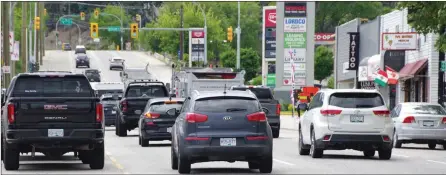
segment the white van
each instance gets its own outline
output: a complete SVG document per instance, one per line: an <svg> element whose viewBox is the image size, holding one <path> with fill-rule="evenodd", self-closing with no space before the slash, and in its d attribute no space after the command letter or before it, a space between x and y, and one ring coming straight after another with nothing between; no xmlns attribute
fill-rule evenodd
<svg viewBox="0 0 446 175"><path fill-rule="evenodd" d="M77 54L81 53L86 54L86 47L82 45L77 45L75 49L75 54Z"/></svg>

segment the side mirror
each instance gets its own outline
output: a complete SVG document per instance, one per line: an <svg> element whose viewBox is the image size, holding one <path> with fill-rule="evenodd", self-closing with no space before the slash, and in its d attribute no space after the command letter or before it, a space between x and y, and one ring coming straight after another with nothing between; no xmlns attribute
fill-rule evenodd
<svg viewBox="0 0 446 175"><path fill-rule="evenodd" d="M123 72L119 72L121 77L123 76Z"/></svg>
<svg viewBox="0 0 446 175"><path fill-rule="evenodd" d="M177 112L176 108L171 108L173 109L169 109L167 112L168 115L170 116L174 116L178 113Z"/></svg>
<svg viewBox="0 0 446 175"><path fill-rule="evenodd" d="M269 110L267 108L263 107L262 108L262 109L265 114L269 114Z"/></svg>

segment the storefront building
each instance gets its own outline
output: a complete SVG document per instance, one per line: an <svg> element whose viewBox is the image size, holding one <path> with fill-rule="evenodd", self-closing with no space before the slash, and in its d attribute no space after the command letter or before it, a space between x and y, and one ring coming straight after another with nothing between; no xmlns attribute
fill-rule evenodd
<svg viewBox="0 0 446 175"><path fill-rule="evenodd" d="M393 86L388 86L389 95L391 98L394 91L394 97L387 101L391 104L394 103L395 105L402 102L425 102L438 103L438 82L439 60L438 52L434 46L437 36L433 34L422 35L417 33L407 22L407 10L398 10L381 16L381 54L384 59L382 63L383 67L388 66L399 72L399 80L397 85ZM406 38L403 40L397 39L399 38ZM395 99L393 103L392 99Z"/></svg>
<svg viewBox="0 0 446 175"><path fill-rule="evenodd" d="M360 24L360 19L355 19L336 27L335 48L334 73L334 82L335 89L345 89L354 88L355 86L356 71L347 70L349 63L348 64L349 57L350 37L349 32L358 32L358 27Z"/></svg>

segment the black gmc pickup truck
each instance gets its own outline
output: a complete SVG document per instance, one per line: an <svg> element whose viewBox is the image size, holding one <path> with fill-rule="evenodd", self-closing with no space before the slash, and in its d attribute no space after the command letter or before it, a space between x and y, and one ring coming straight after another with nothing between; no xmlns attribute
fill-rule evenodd
<svg viewBox="0 0 446 175"><path fill-rule="evenodd" d="M118 136L122 137L127 136L127 131L130 131L138 127L138 123L140 118L141 113L143 112L148 101L153 98L165 97L169 97L169 92L166 86L163 82L147 80L134 80L127 84L124 95L119 104L118 113L115 125L116 126L115 133Z"/></svg>
<svg viewBox="0 0 446 175"><path fill-rule="evenodd" d="M242 91L249 90L255 94L259 101L262 107L267 108L268 110L267 119L268 117L268 122L272 130L273 136L273 138L278 138L280 134L280 111L281 113L280 105L279 101L274 98L272 91L269 87L263 86L246 86L242 85L240 86L235 86L231 87L231 90L240 90Z"/></svg>
<svg viewBox="0 0 446 175"><path fill-rule="evenodd" d="M99 101L85 76L81 74L46 72L40 72L36 73L22 73L14 77L6 93L6 100L2 100L2 121L1 130L2 158L5 170L17 170L19 167L19 161L20 153L30 153L33 157L36 152L40 152L50 157L57 158L63 156L65 153L72 152L82 160L82 162L89 165L91 169L103 169L104 165L104 136L105 130L102 104Z"/></svg>

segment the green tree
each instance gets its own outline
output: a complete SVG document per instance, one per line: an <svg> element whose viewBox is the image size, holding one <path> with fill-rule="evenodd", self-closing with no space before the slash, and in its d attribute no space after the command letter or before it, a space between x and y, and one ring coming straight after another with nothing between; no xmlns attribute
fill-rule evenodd
<svg viewBox="0 0 446 175"><path fill-rule="evenodd" d="M381 2L374 2L372 1L368 2L364 1L358 2L349 2L327 1L320 1L316 3L316 32L335 32L335 27L347 22L356 18L366 18L370 20L375 18L380 15L387 13L391 11L391 7L384 7Z"/></svg>
<svg viewBox="0 0 446 175"><path fill-rule="evenodd" d="M328 88L333 89L334 89L334 77L332 76L328 79L327 86Z"/></svg>
<svg viewBox="0 0 446 175"><path fill-rule="evenodd" d="M246 74L245 75L245 80L248 81L256 77L257 73L259 72L261 59L259 55L254 49L250 48L242 48L240 51L240 63L241 69L245 70ZM236 51L232 49L229 50L221 54L221 60L222 64L224 67L228 67L235 68L236 66Z"/></svg>
<svg viewBox="0 0 446 175"><path fill-rule="evenodd" d="M439 50L446 51L446 33L443 32L446 27L446 7L444 2L437 1L427 2L418 2L412 1L414 2L400 2L398 5L399 8L407 8L409 12L408 15L408 21L411 26L418 32L423 34L434 33L439 34L439 37L436 42L435 47Z"/></svg>
<svg viewBox="0 0 446 175"><path fill-rule="evenodd" d="M323 46L318 46L320 47L317 47L315 55L315 79L321 81L329 76L333 73L333 55L332 50L327 47Z"/></svg>

